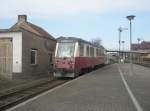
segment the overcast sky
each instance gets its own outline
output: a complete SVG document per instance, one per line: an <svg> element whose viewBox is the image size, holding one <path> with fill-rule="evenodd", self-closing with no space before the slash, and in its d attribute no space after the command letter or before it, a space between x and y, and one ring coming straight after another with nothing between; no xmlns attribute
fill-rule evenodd
<svg viewBox="0 0 150 111"><path fill-rule="evenodd" d="M8 28L16 22L18 14L26 14L28 17L28 21L42 27L55 37L64 36L69 36L78 37L82 38L86 40L90 40L93 38L98 37L102 39L102 43L106 48L113 49L118 49L118 31L117 29L121 26L127 28L129 27L129 22L126 18L126 16L132 14L136 16L135 20L133 22L133 42L137 42L137 37L145 40L150 41L150 0L1 0L0 13L1 11L0 18L0 29ZM122 38L125 42L125 47L129 48L129 30L128 30L122 32Z"/></svg>

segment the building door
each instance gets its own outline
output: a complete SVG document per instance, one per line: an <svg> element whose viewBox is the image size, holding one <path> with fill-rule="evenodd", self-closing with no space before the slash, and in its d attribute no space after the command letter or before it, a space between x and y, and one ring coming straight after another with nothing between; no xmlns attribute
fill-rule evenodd
<svg viewBox="0 0 150 111"><path fill-rule="evenodd" d="M12 57L13 59L12 54L12 39L4 38L5 39L0 39L0 75L4 75L2 76L7 77L11 75L12 71Z"/></svg>
<svg viewBox="0 0 150 111"><path fill-rule="evenodd" d="M49 53L48 56L49 54L49 71L52 72L53 70L53 53Z"/></svg>

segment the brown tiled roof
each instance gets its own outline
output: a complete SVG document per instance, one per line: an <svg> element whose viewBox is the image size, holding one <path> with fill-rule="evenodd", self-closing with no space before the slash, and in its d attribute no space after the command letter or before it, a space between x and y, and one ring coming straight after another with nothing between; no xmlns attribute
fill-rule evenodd
<svg viewBox="0 0 150 111"><path fill-rule="evenodd" d="M33 24L29 22L22 22L20 23L18 22L10 28L9 31L17 31L21 29L23 29L27 31L31 32L41 37L50 39L54 40L56 39L52 36L42 28Z"/></svg>
<svg viewBox="0 0 150 111"><path fill-rule="evenodd" d="M140 48L140 44L132 44L131 47L132 50L138 50Z"/></svg>
<svg viewBox="0 0 150 111"><path fill-rule="evenodd" d="M140 46L141 49L150 49L150 42L144 41L143 41Z"/></svg>
<svg viewBox="0 0 150 111"><path fill-rule="evenodd" d="M148 41L144 41L139 44L132 44L131 47L132 50L144 50L149 49L150 51L150 42Z"/></svg>

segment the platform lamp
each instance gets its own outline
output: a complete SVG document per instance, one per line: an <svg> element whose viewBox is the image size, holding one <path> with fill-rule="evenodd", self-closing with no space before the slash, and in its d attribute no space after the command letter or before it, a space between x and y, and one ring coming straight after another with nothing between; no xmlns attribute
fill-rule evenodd
<svg viewBox="0 0 150 111"><path fill-rule="evenodd" d="M132 20L134 20L135 16L134 15L130 15L125 17L129 20L130 24L130 51L132 50L132 46L131 48L132 44ZM131 63L132 65L132 53L130 52L130 65ZM133 69L133 66L131 65L132 69Z"/></svg>
<svg viewBox="0 0 150 111"><path fill-rule="evenodd" d="M123 64L125 59L126 53L125 55L124 49L125 41L122 41L122 48L123 54L122 52Z"/></svg>
<svg viewBox="0 0 150 111"><path fill-rule="evenodd" d="M124 50L124 45L125 41L122 41L123 46L122 47L123 52Z"/></svg>
<svg viewBox="0 0 150 111"><path fill-rule="evenodd" d="M140 44L141 38L137 38L138 44Z"/></svg>
<svg viewBox="0 0 150 111"><path fill-rule="evenodd" d="M119 27L118 29L119 35L119 64L120 62L120 54L121 42L121 32L124 30L129 30L126 28Z"/></svg>

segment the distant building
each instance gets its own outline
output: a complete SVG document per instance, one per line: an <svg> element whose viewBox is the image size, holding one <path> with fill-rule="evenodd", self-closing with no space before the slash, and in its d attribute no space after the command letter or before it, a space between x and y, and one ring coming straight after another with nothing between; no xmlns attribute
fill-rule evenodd
<svg viewBox="0 0 150 111"><path fill-rule="evenodd" d="M150 62L150 41L143 41L143 42L136 44L132 44L131 47L132 50L145 52L145 54L142 54L138 55L140 57L138 57L140 62L145 62L143 63L148 62ZM137 55L133 55L136 56L133 58L137 58L137 56Z"/></svg>
<svg viewBox="0 0 150 111"><path fill-rule="evenodd" d="M49 70L52 63L52 59L55 47L56 41L54 37L50 35L50 34L40 27L33 24L27 21L27 16L25 15L20 15L19 14L17 23L10 28L8 29L1 29L0 32L0 75L9 78L18 78L16 77L23 78L35 76L43 76L47 74Z"/></svg>
<svg viewBox="0 0 150 111"><path fill-rule="evenodd" d="M139 50L146 51L150 51L150 41L143 41L143 42L136 44L132 44L131 47L132 50Z"/></svg>

